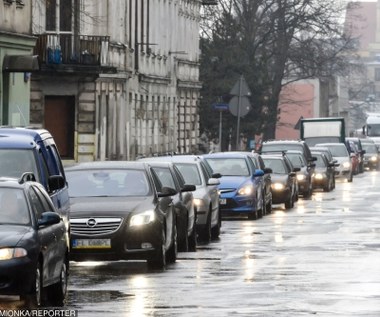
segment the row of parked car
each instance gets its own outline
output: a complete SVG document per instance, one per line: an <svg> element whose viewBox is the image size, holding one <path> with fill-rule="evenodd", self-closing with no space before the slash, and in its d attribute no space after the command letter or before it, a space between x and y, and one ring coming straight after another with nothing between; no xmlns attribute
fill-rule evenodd
<svg viewBox="0 0 380 317"><path fill-rule="evenodd" d="M66 297L70 261L99 260L146 260L149 267L160 270L168 263L176 262L177 252L194 252L198 242L206 243L220 236L223 216L244 216L254 220L272 212L272 204L284 204L286 210L292 208L301 195L307 199L317 187L330 192L335 186L335 177L347 177L348 181L352 181L352 172L345 162L340 160L331 144L321 144L311 148L301 140L263 142L260 153L246 152L234 152L212 153L200 156L188 155L173 155L145 158L132 162L120 161L89 162L63 167L52 136L45 130L17 128L0 128L0 226L0 294L18 294L32 305L39 306L47 302L52 305L60 305Z"/></svg>

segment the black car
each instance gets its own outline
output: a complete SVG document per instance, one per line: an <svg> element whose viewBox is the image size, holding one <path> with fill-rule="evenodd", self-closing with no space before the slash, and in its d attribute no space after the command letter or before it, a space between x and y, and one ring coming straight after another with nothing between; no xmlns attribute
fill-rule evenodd
<svg viewBox="0 0 380 317"><path fill-rule="evenodd" d="M219 236L222 222L221 215L219 208L219 197L218 186L221 182L217 179L222 175L212 175L212 170L202 157L195 155L171 155L167 156L162 156L140 159L144 161L151 160L165 162L172 162L180 172L186 184L196 185L196 189L193 193L196 217L196 229L199 241L208 242L212 239L217 239ZM189 250L195 249L195 245L191 245L193 241L189 242Z"/></svg>
<svg viewBox="0 0 380 317"><path fill-rule="evenodd" d="M58 306L63 305L66 296L69 264L69 239L65 224L58 213L43 186L35 181L34 174L26 173L19 179L0 178L0 295L20 295L32 308L47 303Z"/></svg>
<svg viewBox="0 0 380 317"><path fill-rule="evenodd" d="M267 140L269 141L264 141L261 146L260 151L262 154L266 153L283 151L290 150L301 151L303 154L307 163L311 163L316 160L314 159L312 155L309 147L305 141L301 140Z"/></svg>
<svg viewBox="0 0 380 317"><path fill-rule="evenodd" d="M316 165L312 180L313 187L314 189L318 188L322 188L324 192L328 192L334 189L335 169L335 164L337 163L330 162L325 153L316 151L312 151L312 155L317 158L314 165Z"/></svg>
<svg viewBox="0 0 380 317"><path fill-rule="evenodd" d="M378 148L373 140L369 139L362 139L361 141L363 149L365 151L363 164L365 169L374 170L379 170L380 156Z"/></svg>
<svg viewBox="0 0 380 317"><path fill-rule="evenodd" d="M299 171L299 168L293 168L290 162L288 162L285 156L281 155L274 155L264 154L262 158L266 167L271 169L272 171L271 177L272 181L271 190L272 188L272 200L273 204L279 204L284 203L286 209L292 208L297 200L298 194L297 181L296 176L296 172Z"/></svg>
<svg viewBox="0 0 380 317"><path fill-rule="evenodd" d="M171 162L152 161L154 160L148 162L153 175L154 175L155 185L159 192L164 187L174 188L177 193L171 197L175 208L176 215L177 231L178 251L196 251L197 236L196 227L196 216L192 191L196 191L196 186L192 184L185 184L185 181L177 167Z"/></svg>
<svg viewBox="0 0 380 317"><path fill-rule="evenodd" d="M301 151L287 150L285 153L291 162L293 166L300 169L297 173L297 178L299 194L301 194L305 199L311 196L313 191L312 180L312 176L314 173L315 163L308 163L305 158Z"/></svg>
<svg viewBox="0 0 380 317"><path fill-rule="evenodd" d="M335 183L336 185L335 178L335 172L337 168L339 165L338 161L334 158L331 152L328 147L324 147L318 146L320 147L310 147L310 150L313 152L319 152L323 153L326 157L334 173L333 182L333 189L335 189Z"/></svg>
<svg viewBox="0 0 380 317"><path fill-rule="evenodd" d="M177 194L175 189L167 187L156 188L154 178L148 164L140 162L125 162L101 161L95 162L82 163L66 168L66 173L69 184L69 190L71 205L71 248L70 259L76 261L95 260L146 260L149 267L163 269L165 265L176 261L177 251L177 237L176 214L172 201L172 196Z"/></svg>

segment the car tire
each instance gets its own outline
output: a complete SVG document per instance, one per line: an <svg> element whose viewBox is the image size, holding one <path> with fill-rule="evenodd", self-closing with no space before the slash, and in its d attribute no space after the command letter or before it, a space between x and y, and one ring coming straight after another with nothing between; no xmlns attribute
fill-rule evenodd
<svg viewBox="0 0 380 317"><path fill-rule="evenodd" d="M37 308L41 306L43 306L43 295L42 274L42 265L40 261L37 264L35 272L35 277L33 285L32 285L30 294L21 297L21 299L24 299L27 307L30 308Z"/></svg>
<svg viewBox="0 0 380 317"><path fill-rule="evenodd" d="M165 237L165 233L163 229L162 231L162 235L160 243L160 247L158 251L157 249L157 253L147 260L148 267L152 269L164 269L166 265L166 257L165 242L166 238Z"/></svg>
<svg viewBox="0 0 380 317"><path fill-rule="evenodd" d="M258 218L258 211L256 210L248 214L248 219L251 220L257 220Z"/></svg>
<svg viewBox="0 0 380 317"><path fill-rule="evenodd" d="M67 254L66 257L61 269L59 282L58 282L54 284L49 287L48 299L51 304L58 307L63 305L66 298L67 293L68 277L68 272L69 262Z"/></svg>
<svg viewBox="0 0 380 317"><path fill-rule="evenodd" d="M196 222L196 218L194 218L194 221L192 230L191 234L188 239L188 251L190 252L194 252L196 251L197 243L197 237Z"/></svg>
<svg viewBox="0 0 380 317"><path fill-rule="evenodd" d="M294 203L293 197L291 194L289 198L285 203L285 209L291 209L293 207Z"/></svg>
<svg viewBox="0 0 380 317"><path fill-rule="evenodd" d="M171 246L166 253L166 262L169 263L174 263L176 262L178 250L177 245L177 228L176 224L174 224L173 229L172 244Z"/></svg>
<svg viewBox="0 0 380 317"><path fill-rule="evenodd" d="M181 252L188 252L189 250L189 239L187 231L188 229L188 221L187 219L185 227L185 231L183 240L179 241L179 235L177 231L177 237L178 251ZM187 214L187 218L188 220L188 216Z"/></svg>
<svg viewBox="0 0 380 317"><path fill-rule="evenodd" d="M211 228L211 237L213 240L218 239L220 235L221 221L222 221L221 219L221 215L219 209L218 212L218 220L217 225Z"/></svg>
<svg viewBox="0 0 380 317"><path fill-rule="evenodd" d="M209 243L211 239L211 214L212 210L210 205L209 212L207 218L206 223L202 229L202 230L199 235L200 240L203 242Z"/></svg>
<svg viewBox="0 0 380 317"><path fill-rule="evenodd" d="M266 212L267 214L271 214L272 212L272 197L268 203L267 202L266 208Z"/></svg>

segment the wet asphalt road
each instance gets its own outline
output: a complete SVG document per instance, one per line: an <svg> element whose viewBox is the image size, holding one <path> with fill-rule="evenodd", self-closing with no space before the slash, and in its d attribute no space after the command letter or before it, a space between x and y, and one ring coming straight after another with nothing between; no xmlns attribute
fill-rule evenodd
<svg viewBox="0 0 380 317"><path fill-rule="evenodd" d="M294 209L285 212L282 205L275 205L273 213L259 220L224 220L220 239L207 245L199 245L195 253L179 253L177 263L168 266L165 271L149 271L144 262L116 262L72 263L69 290L68 307L79 310L79 316L209 316L327 316L380 317L380 172L366 172L355 177L353 183L338 182L335 190L329 193L317 192L308 200L300 198Z"/></svg>

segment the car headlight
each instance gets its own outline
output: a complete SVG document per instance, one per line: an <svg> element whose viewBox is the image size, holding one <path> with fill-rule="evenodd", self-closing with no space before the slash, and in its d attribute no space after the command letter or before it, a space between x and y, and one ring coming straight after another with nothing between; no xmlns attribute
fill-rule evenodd
<svg viewBox="0 0 380 317"><path fill-rule="evenodd" d="M253 194L254 190L252 185L250 184L248 185L246 185L242 187L238 190L238 195L248 196Z"/></svg>
<svg viewBox="0 0 380 317"><path fill-rule="evenodd" d="M307 177L303 174L297 174L297 180L300 181L304 181L306 178Z"/></svg>
<svg viewBox="0 0 380 317"><path fill-rule="evenodd" d="M283 190L285 189L285 185L281 183L274 183L270 186L272 186L272 189L278 191Z"/></svg>
<svg viewBox="0 0 380 317"><path fill-rule="evenodd" d="M0 260L9 260L15 258L19 258L27 256L27 251L23 248L1 248L0 251Z"/></svg>
<svg viewBox="0 0 380 317"><path fill-rule="evenodd" d="M343 168L350 168L350 164L351 166L350 162L345 162L342 164Z"/></svg>
<svg viewBox="0 0 380 317"><path fill-rule="evenodd" d="M377 160L377 156L373 156L369 159L373 162L376 162Z"/></svg>
<svg viewBox="0 0 380 317"><path fill-rule="evenodd" d="M154 221L155 219L155 213L153 210L149 210L138 214L136 214L131 217L130 224L131 228L133 226L139 226L148 224Z"/></svg>
<svg viewBox="0 0 380 317"><path fill-rule="evenodd" d="M323 173L316 173L314 177L316 178L314 179L320 180L325 178L327 176Z"/></svg>
<svg viewBox="0 0 380 317"><path fill-rule="evenodd" d="M204 206L205 204L204 200L202 199L194 198L193 201L195 206L197 207Z"/></svg>

